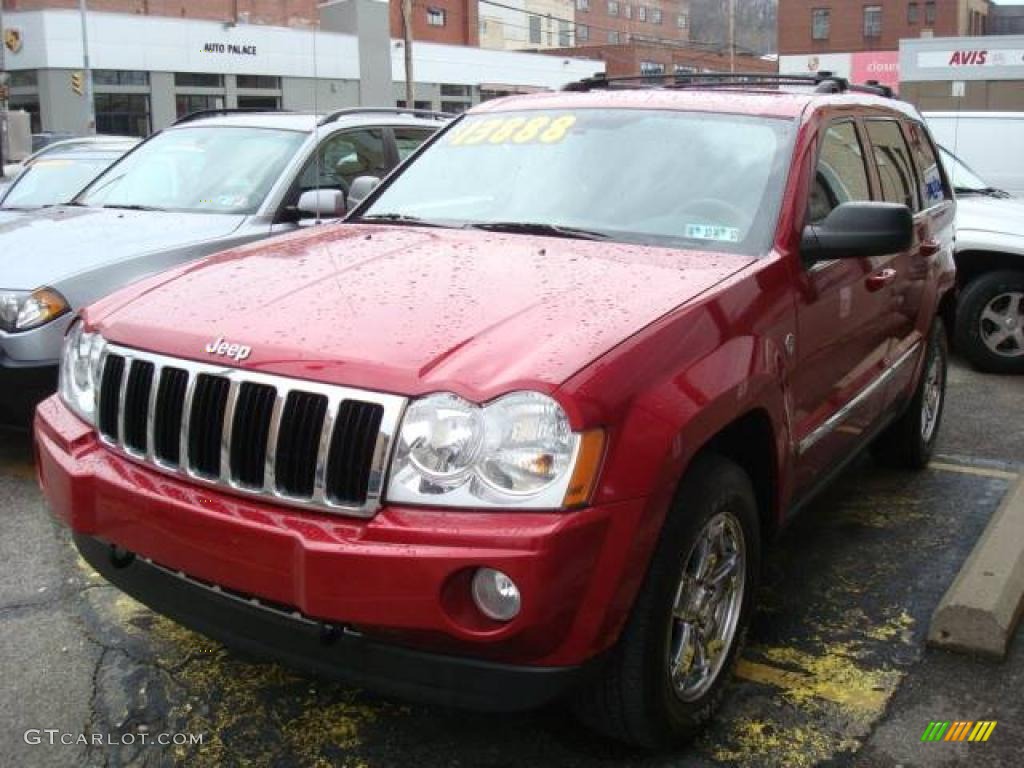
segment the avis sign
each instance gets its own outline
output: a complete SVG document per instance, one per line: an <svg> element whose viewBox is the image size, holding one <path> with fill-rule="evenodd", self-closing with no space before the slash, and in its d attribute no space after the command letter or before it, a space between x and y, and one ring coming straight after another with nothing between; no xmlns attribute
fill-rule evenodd
<svg viewBox="0 0 1024 768"><path fill-rule="evenodd" d="M920 68L935 69L939 68L955 70L960 72L998 67L1012 68L1017 67L1024 69L1024 49L1009 49L976 48L972 49L953 49L920 51L917 55L917 63Z"/></svg>

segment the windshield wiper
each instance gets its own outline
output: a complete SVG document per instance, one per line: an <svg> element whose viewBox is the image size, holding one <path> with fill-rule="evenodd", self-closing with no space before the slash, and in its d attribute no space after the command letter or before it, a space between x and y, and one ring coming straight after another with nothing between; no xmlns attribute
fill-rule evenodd
<svg viewBox="0 0 1024 768"><path fill-rule="evenodd" d="M960 187L955 187L954 190L957 194L975 194L1003 199L1010 197L1009 193L999 189L991 187L976 188Z"/></svg>
<svg viewBox="0 0 1024 768"><path fill-rule="evenodd" d="M159 207L135 204L107 204L99 207L110 209L141 211L165 211L165 209Z"/></svg>
<svg viewBox="0 0 1024 768"><path fill-rule="evenodd" d="M415 216L397 213L383 213L366 215L351 221L358 222L380 222L397 223L415 226L447 228L452 228L452 225L425 219Z"/></svg>
<svg viewBox="0 0 1024 768"><path fill-rule="evenodd" d="M591 230L560 225L531 222L500 222L486 222L467 224L467 228L478 229L488 231L518 234L532 234L536 235L588 240L605 240L610 239L609 235Z"/></svg>

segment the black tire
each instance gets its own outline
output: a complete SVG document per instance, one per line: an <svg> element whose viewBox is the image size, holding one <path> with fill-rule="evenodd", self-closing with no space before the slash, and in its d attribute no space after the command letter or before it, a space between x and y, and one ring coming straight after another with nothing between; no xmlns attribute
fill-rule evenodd
<svg viewBox="0 0 1024 768"><path fill-rule="evenodd" d="M715 454L699 455L685 475L664 524L643 583L623 632L598 676L577 695L575 713L588 726L608 737L636 746L653 749L662 748L688 740L706 724L716 710L746 638L760 570L761 548L759 517L754 491L748 475L736 464ZM677 695L671 679L669 659L674 605L683 571L706 524L722 512L731 513L743 535L746 559L743 578L734 577L743 587L736 627L719 669L708 689L697 699L685 702Z"/></svg>
<svg viewBox="0 0 1024 768"><path fill-rule="evenodd" d="M957 318L954 337L954 347L978 369L985 372L1005 374L1024 374L1024 354L1013 356L1000 354L990 349L983 339L983 325L982 314L990 302L1006 292L1024 293L1024 271L998 271L980 275L969 283L961 294L957 308Z"/></svg>
<svg viewBox="0 0 1024 768"><path fill-rule="evenodd" d="M936 317L930 333L923 366L913 395L903 414L886 429L875 441L872 447L873 454L880 463L891 467L909 469L924 469L934 453L944 408L948 362L948 343L942 320ZM934 413L934 422L929 432L925 434L925 412L924 403L930 380L929 376L933 364L940 379L937 405L933 405L930 410Z"/></svg>

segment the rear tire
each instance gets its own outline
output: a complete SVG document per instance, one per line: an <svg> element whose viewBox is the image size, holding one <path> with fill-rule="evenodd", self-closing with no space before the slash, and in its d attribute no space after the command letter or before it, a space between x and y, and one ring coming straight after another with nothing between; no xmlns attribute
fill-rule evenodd
<svg viewBox="0 0 1024 768"><path fill-rule="evenodd" d="M902 416L890 425L873 443L872 452L880 463L897 468L922 469L927 466L934 452L944 407L948 360L948 343L942 320L936 317L931 330L925 354L924 365L916 388L910 402Z"/></svg>
<svg viewBox="0 0 1024 768"><path fill-rule="evenodd" d="M970 282L961 295L958 305L954 341L954 347L978 369L985 372L1007 374L1024 373L1024 271L999 271L981 275Z"/></svg>
<svg viewBox="0 0 1024 768"><path fill-rule="evenodd" d="M575 707L578 716L586 725L616 740L647 748L663 748L689 739L707 723L717 708L746 637L759 575L761 548L758 508L750 478L738 465L722 457L710 454L697 457L683 479L660 535L645 578L623 632L599 676L580 692Z"/></svg>

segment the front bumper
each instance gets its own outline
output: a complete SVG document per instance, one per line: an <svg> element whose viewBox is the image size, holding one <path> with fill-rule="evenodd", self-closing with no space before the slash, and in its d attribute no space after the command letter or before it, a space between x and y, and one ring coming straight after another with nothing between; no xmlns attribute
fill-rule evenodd
<svg viewBox="0 0 1024 768"><path fill-rule="evenodd" d="M435 699L484 707L479 690L506 691L512 677L523 677L523 694L508 698L518 708L543 702L577 679L578 669L614 643L643 570L630 557L634 532L646 509L642 499L567 513L451 511L384 505L371 521L287 509L198 487L142 466L101 447L92 431L53 397L40 406L35 420L39 478L54 514L71 526L84 556L122 589L201 632L238 644L263 644L265 651L317 672L331 669L345 677L406 696L437 688ZM472 573L480 566L499 568L517 581L524 602L520 616L504 625L485 618L474 608L468 592ZM192 595L211 584L281 608L281 615L258 630L241 629L249 620ZM145 558L115 574L104 551L110 543ZM320 648L316 626L326 624L343 628L337 647ZM293 611L310 627L308 635L280 624ZM148 572L155 571L186 574L175 589ZM422 675L403 672L397 658L425 668ZM276 641L293 635L297 643L288 649Z"/></svg>

